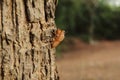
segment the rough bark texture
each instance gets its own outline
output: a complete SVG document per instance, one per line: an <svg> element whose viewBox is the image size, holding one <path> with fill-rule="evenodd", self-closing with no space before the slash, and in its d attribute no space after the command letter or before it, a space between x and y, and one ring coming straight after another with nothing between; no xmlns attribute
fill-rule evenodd
<svg viewBox="0 0 120 80"><path fill-rule="evenodd" d="M0 0L0 80L58 80L58 76L56 71L55 58L55 49L52 49L51 47L51 43L54 37L54 32L56 29L54 21L55 4L55 0Z"/></svg>

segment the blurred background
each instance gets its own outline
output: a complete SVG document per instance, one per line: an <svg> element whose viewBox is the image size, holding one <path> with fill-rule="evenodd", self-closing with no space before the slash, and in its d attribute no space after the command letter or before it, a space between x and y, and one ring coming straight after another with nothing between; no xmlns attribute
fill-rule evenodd
<svg viewBox="0 0 120 80"><path fill-rule="evenodd" d="M120 74L119 70L120 66L120 0L58 0L58 3L56 11L56 17L55 19L57 27L61 29L65 30L65 36L66 36L64 40L57 48L57 63L58 69L60 76L60 80L120 80Z"/></svg>

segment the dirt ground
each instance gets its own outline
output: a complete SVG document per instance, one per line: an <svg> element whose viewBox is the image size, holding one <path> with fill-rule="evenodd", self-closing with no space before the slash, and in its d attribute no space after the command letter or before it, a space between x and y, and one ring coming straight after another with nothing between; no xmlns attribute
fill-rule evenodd
<svg viewBox="0 0 120 80"><path fill-rule="evenodd" d="M60 77L60 80L120 80L120 41L100 41L102 42L98 42L94 45L88 45L81 47L81 43L77 43L79 46L78 45L76 50L73 49L68 52L64 53L63 54L61 58L57 60L57 65Z"/></svg>

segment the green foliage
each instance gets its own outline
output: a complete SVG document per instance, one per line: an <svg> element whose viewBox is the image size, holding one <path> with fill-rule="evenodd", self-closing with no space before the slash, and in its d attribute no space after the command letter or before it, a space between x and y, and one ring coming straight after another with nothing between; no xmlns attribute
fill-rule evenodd
<svg viewBox="0 0 120 80"><path fill-rule="evenodd" d="M106 0L102 0L98 2L97 6L92 6L92 8L88 8L91 6L88 6L87 0L86 1L84 0L59 0L59 3L57 7L56 14L56 22L57 26L65 30L66 31L66 35L74 36L75 35L86 35L85 37L89 35L89 27L91 24L91 9L94 13L94 16L92 17L93 19L92 18L95 27L94 30L94 38L97 39L118 39L120 38L119 34L120 36L120 21L119 23L120 19L120 7L112 7L108 5L105 1ZM86 37L85 39L87 39Z"/></svg>

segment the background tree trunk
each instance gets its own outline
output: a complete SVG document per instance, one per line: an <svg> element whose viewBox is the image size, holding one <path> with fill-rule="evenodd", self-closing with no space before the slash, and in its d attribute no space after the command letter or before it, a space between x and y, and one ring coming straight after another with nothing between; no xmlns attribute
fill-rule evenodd
<svg viewBox="0 0 120 80"><path fill-rule="evenodd" d="M89 10L90 18L90 24L88 29L89 39L89 43L91 44L95 44L94 37L95 23L95 17L96 13L95 15L95 10L98 4L98 0L85 0L86 5L88 10Z"/></svg>
<svg viewBox="0 0 120 80"><path fill-rule="evenodd" d="M54 21L54 17L55 7L56 0L0 0L0 80L58 80L58 76L56 71L55 58L54 53L55 55L55 49L52 49L51 46L51 42L54 37L54 32L56 29Z"/></svg>

